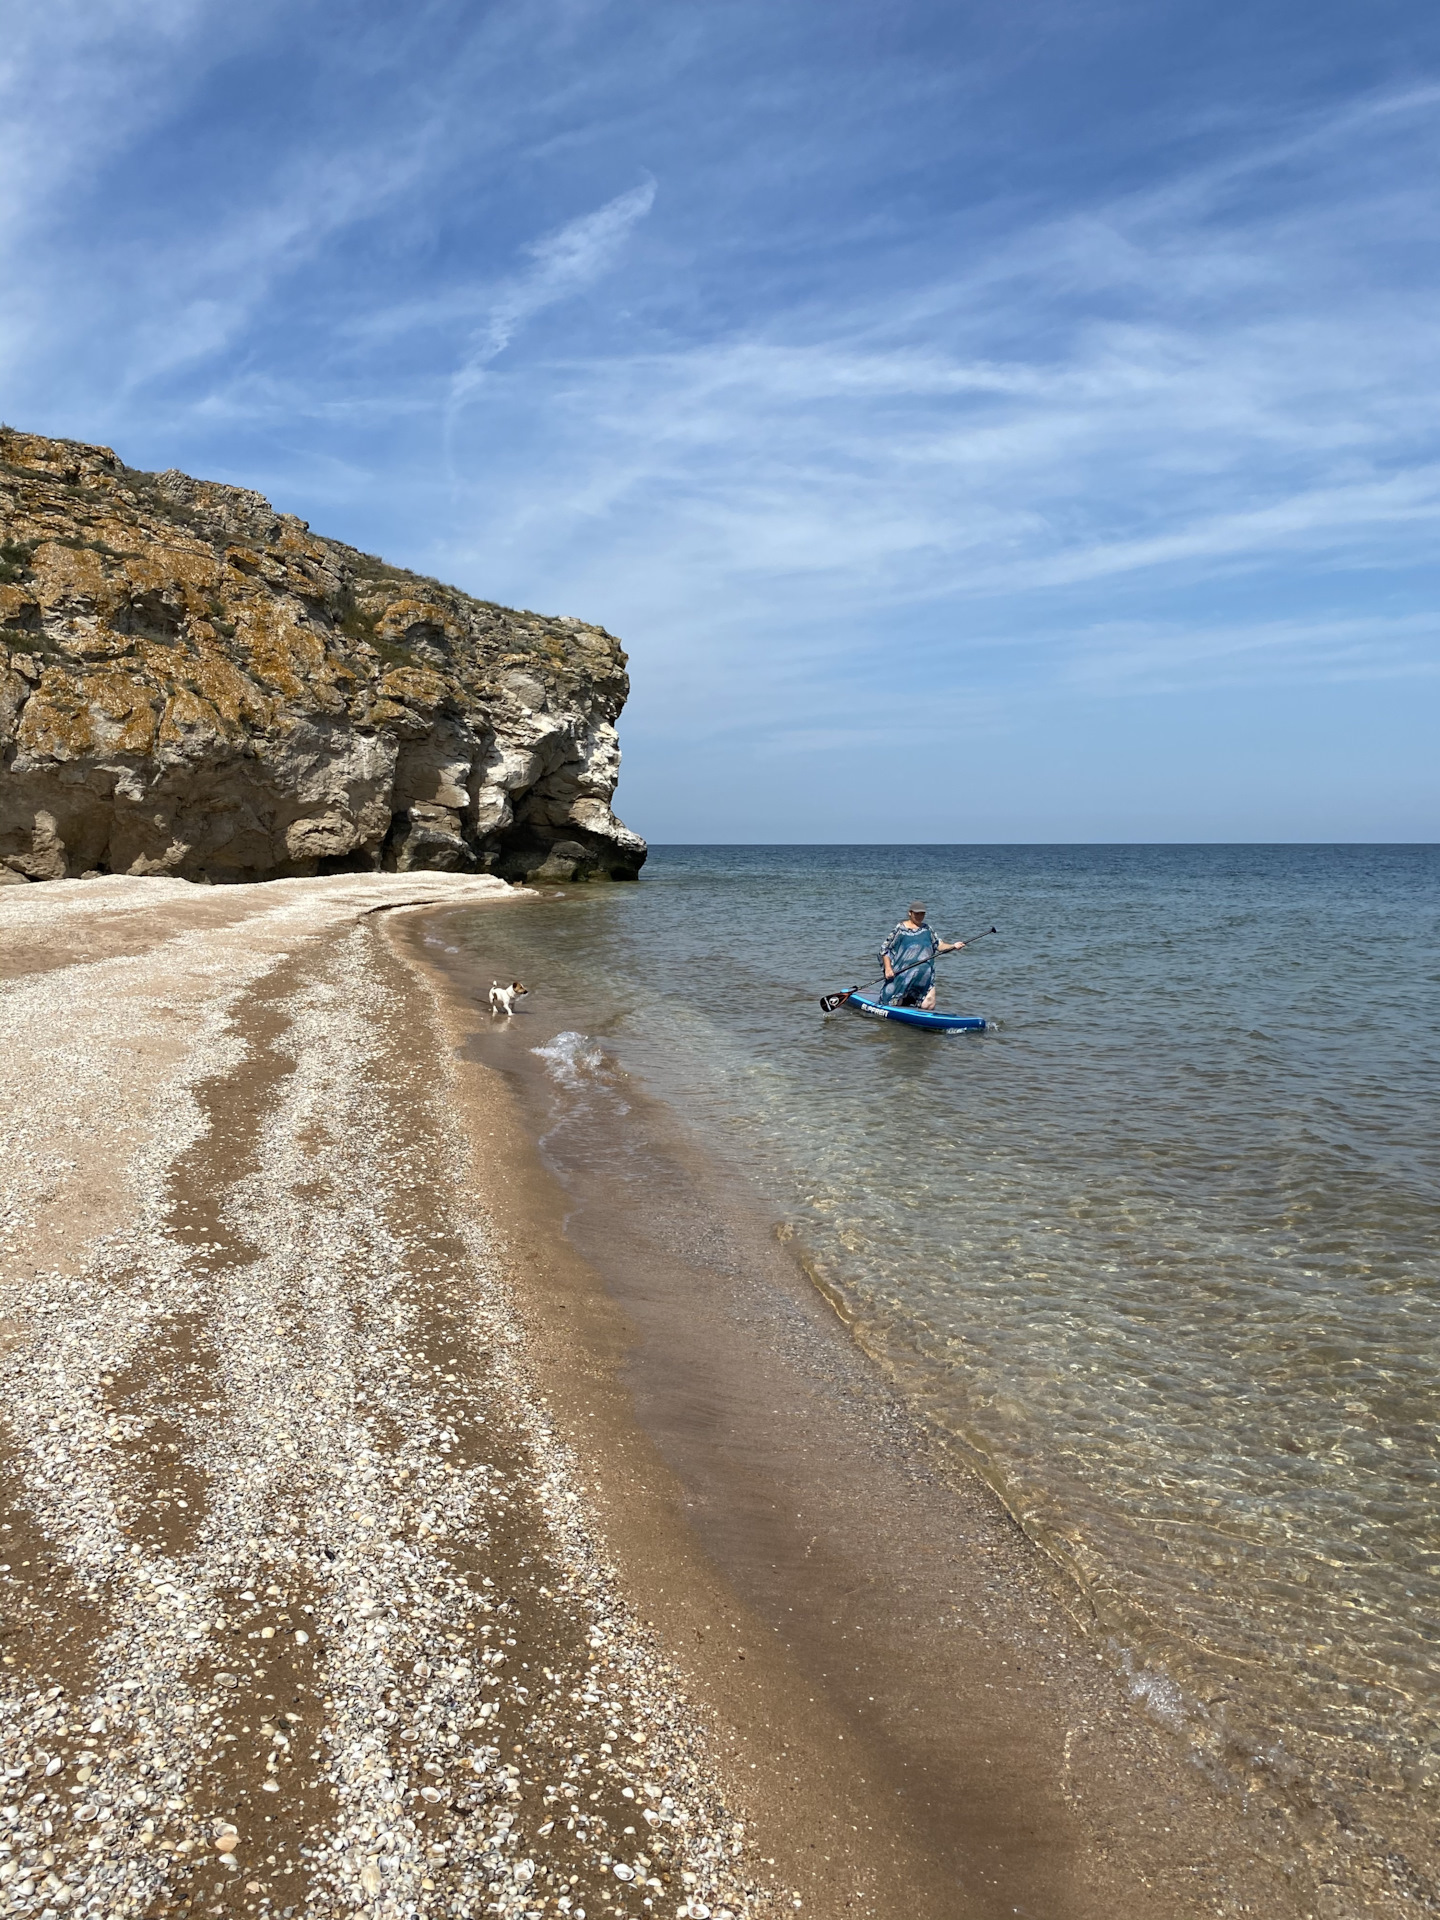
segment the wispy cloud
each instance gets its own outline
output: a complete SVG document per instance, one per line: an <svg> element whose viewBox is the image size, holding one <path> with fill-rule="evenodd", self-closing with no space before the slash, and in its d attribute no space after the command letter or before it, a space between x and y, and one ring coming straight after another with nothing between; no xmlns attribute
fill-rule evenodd
<svg viewBox="0 0 1440 1920"><path fill-rule="evenodd" d="M523 248L530 264L526 270L504 282L489 299L485 324L473 336L467 356L452 378L449 395L451 414L479 387L490 364L507 348L525 323L546 309L570 299L589 288L612 268L633 229L651 210L656 196L656 182L650 179Z"/></svg>
<svg viewBox="0 0 1440 1920"><path fill-rule="evenodd" d="M1056 650L1054 678L1063 686L1088 693L1143 695L1297 683L1338 685L1363 680L1432 680L1440 675L1440 615L1420 614L1391 618L1378 614L1360 618L1234 622L1208 628L1170 624L1100 626L1065 640Z"/></svg>
<svg viewBox="0 0 1440 1920"><path fill-rule="evenodd" d="M16 5L5 8L0 45L0 244L44 223L54 192L81 181L108 154L122 149L153 112L153 86L157 80L185 86L204 59L201 44L208 21L218 25L222 9L212 0L48 0L44 7ZM253 15L264 18L263 0Z"/></svg>
<svg viewBox="0 0 1440 1920"><path fill-rule="evenodd" d="M1428 136L1440 118L1440 93L1412 90L1395 103L1374 99L1305 135L1361 181L1347 196L1292 191L1213 223L1214 185L1126 195L997 243L1011 292L997 305L997 262L985 252L923 291L860 292L841 312L770 315L764 328L660 352L535 362L499 379L491 404L508 421L535 407L551 429L527 450L547 511L475 490L488 556L504 550L540 571L602 532L605 570L612 579L638 528L650 553L643 593L626 592L624 613L644 625L685 600L728 607L743 630L765 597L799 627L920 618L928 605L1046 595L1145 576L1157 587L1193 585L1214 570L1393 566L1440 516L1435 394L1440 387L1440 301L1431 287L1395 289L1411 269L1402 256L1355 271L1355 252L1420 217L1420 179L1377 209L1350 143L1379 129ZM572 556L559 564L570 594L605 590ZM546 408L545 389L564 391L565 414ZM1232 182L1245 176L1244 155L1223 170Z"/></svg>

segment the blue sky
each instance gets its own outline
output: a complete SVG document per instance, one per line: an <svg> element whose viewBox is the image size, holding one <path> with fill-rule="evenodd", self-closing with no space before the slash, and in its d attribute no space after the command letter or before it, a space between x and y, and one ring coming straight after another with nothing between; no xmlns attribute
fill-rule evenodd
<svg viewBox="0 0 1440 1920"><path fill-rule="evenodd" d="M129 462L251 484L319 529L497 600L602 621L632 650L620 811L653 840L1440 839L1436 533L1440 531L1440 14L1411 0L937 4L419 0L415 5L255 0L11 0L0 9L0 415L16 425L110 443Z"/></svg>

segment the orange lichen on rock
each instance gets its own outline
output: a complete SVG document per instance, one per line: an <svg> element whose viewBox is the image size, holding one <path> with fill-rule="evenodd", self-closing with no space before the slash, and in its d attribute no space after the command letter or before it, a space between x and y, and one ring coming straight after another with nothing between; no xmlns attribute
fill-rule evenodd
<svg viewBox="0 0 1440 1920"><path fill-rule="evenodd" d="M32 558L31 571L37 585L40 604L47 610L108 614L116 611L125 603L124 582L113 581L101 555L93 550L47 540L37 548Z"/></svg>
<svg viewBox="0 0 1440 1920"><path fill-rule="evenodd" d="M251 596L237 607L237 644L244 650L259 681L274 688L289 702L304 703L315 695L317 685L328 679L325 641L319 634L299 621L293 608L283 603Z"/></svg>
<svg viewBox="0 0 1440 1920"><path fill-rule="evenodd" d="M0 585L0 630L4 631L11 645L22 644L26 627L38 622L39 604L32 586L5 583Z"/></svg>
<svg viewBox="0 0 1440 1920"><path fill-rule="evenodd" d="M218 716L231 728L259 730L266 728L274 717L275 702L264 696L254 682L217 649L202 647L195 658L187 664L185 676L190 687L213 707Z"/></svg>
<svg viewBox="0 0 1440 1920"><path fill-rule="evenodd" d="M170 696L160 721L159 739L163 746L187 742L197 733L206 733L218 739L237 730L227 726L214 706L189 688L180 687Z"/></svg>
<svg viewBox="0 0 1440 1920"><path fill-rule="evenodd" d="M380 683L380 692L383 699L423 709L437 709L453 699L453 689L441 675L424 669L408 668L393 670L385 674Z"/></svg>
<svg viewBox="0 0 1440 1920"><path fill-rule="evenodd" d="M155 743L157 692L140 678L118 672L90 674L73 679L54 669L45 672L40 688L25 704L17 736L24 752L70 762L100 751L138 755L148 754Z"/></svg>
<svg viewBox="0 0 1440 1920"><path fill-rule="evenodd" d="M377 635L392 642L420 633L444 636L449 639L458 637L458 629L443 607L429 601L408 598L396 601L387 606L377 622Z"/></svg>

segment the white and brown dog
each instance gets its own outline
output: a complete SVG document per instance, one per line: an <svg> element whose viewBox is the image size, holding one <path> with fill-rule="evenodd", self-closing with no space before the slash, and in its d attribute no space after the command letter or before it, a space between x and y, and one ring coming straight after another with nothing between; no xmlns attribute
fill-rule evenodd
<svg viewBox="0 0 1440 1920"><path fill-rule="evenodd" d="M524 984L516 980L507 985L499 982L494 982L489 992L489 1005L492 1016L503 1014L508 1016L514 1013L516 1000L528 992Z"/></svg>

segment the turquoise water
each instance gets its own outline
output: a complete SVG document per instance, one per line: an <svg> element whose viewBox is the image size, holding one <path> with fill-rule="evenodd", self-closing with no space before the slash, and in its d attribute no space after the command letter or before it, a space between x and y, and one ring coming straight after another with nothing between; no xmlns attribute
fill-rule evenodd
<svg viewBox="0 0 1440 1920"><path fill-rule="evenodd" d="M1437 1529L1440 1180L1440 849L1420 847L972 848L655 848L639 886L584 889L469 928L489 967L533 983L528 1019L558 1088L611 1129L624 1123L607 1061L638 1075L700 1138L746 1169L878 1362L979 1467L1075 1583L1076 1608L1130 1674L1136 1691L1218 1765L1298 1801L1319 1800L1380 1837L1421 1833L1440 1800L1440 1533ZM940 963L940 1006L990 1017L989 1033L941 1038L818 1009L820 993L873 978L875 947L916 894L945 938L998 924L1000 934Z"/></svg>

